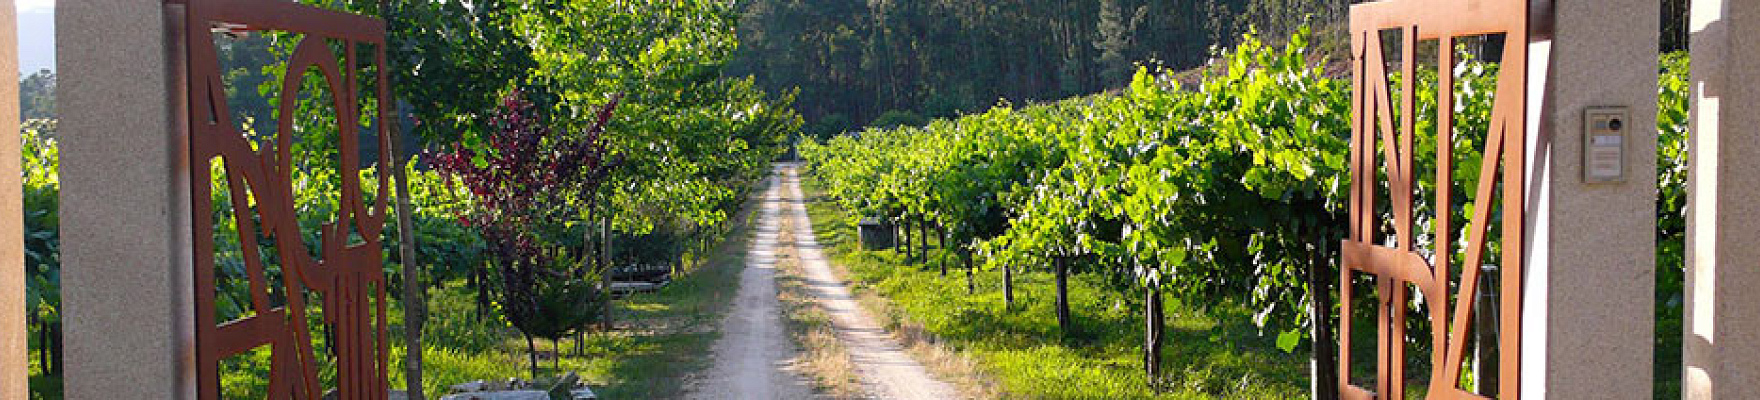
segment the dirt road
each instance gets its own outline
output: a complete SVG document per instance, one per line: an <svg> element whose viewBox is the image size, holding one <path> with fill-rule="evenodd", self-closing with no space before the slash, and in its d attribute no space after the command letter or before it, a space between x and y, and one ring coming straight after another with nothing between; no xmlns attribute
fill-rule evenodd
<svg viewBox="0 0 1760 400"><path fill-rule="evenodd" d="M808 399L814 397L808 381L788 367L796 352L782 318L775 279L779 236L785 203L783 186L777 174L773 174L761 203L760 220L746 257L735 301L720 323L720 335L713 347L714 366L689 390L692 399Z"/></svg>
<svg viewBox="0 0 1760 400"><path fill-rule="evenodd" d="M691 391L693 398L764 399L796 399L813 397L806 379L793 371L788 364L796 352L783 323L775 279L778 248L793 247L806 273L807 284L816 299L830 316L839 338L856 367L868 397L888 399L950 399L957 395L951 386L930 376L925 368L906 354L899 342L886 333L879 323L859 307L849 288L833 274L828 261L814 238L795 166L783 163L775 169L763 200L758 229L747 258L735 303L721 324L721 335L714 347L715 364ZM792 219L791 243L779 243L778 238L784 219Z"/></svg>
<svg viewBox="0 0 1760 400"><path fill-rule="evenodd" d="M806 272L807 284L820 304L828 313L841 341L857 369L868 394L877 398L896 399L945 399L954 398L956 391L949 385L933 378L923 366L904 352L902 346L882 328L880 324L860 307L846 284L835 276L815 237L806 208L796 169L793 165L784 165L782 169L782 184L787 190L789 214L794 218L792 237L802 266Z"/></svg>

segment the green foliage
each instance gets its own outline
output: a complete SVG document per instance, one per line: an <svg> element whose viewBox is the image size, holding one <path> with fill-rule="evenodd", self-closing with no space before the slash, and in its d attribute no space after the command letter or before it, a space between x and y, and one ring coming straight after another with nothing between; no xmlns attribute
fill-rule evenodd
<svg viewBox="0 0 1760 400"><path fill-rule="evenodd" d="M557 97L556 112L551 113L564 128L584 126L590 108L616 93L625 94L607 135L612 156L625 161L611 176L610 192L583 207L595 207L611 218L617 230L641 235L658 228L690 231L719 224L781 152L789 137L798 131L801 122L792 109L792 95L771 96L758 89L752 80L723 77L722 69L737 45L733 31L736 17L729 3L714 1L657 1L551 0L520 9L513 22L530 46L536 66L526 83L546 88Z"/></svg>
<svg viewBox="0 0 1760 400"><path fill-rule="evenodd" d="M1288 330L1303 324L1304 272L1318 260L1307 245L1336 233L1343 201L1328 201L1344 194L1348 85L1326 77L1306 58L1305 35L1296 35L1286 49L1271 48L1250 35L1222 58L1225 68L1205 76L1200 86L1188 91L1141 69L1126 92L1016 110L1006 105L981 114L893 131L875 131L802 145L802 155L842 205L867 215L931 220L950 229L962 245L983 251L987 266L1036 266L1053 257L1093 256L1098 268L1132 272L1144 285L1171 288L1191 296L1228 296L1260 308L1259 324Z"/></svg>
<svg viewBox="0 0 1760 400"><path fill-rule="evenodd" d="M914 112L902 110L893 110L883 113L869 124L882 129L891 129L903 126L922 126L928 122L925 118Z"/></svg>
<svg viewBox="0 0 1760 400"><path fill-rule="evenodd" d="M27 283L27 308L40 323L47 324L59 323L59 274L60 262L59 219L59 184L57 168L59 161L58 148L49 133L53 131L54 120L30 120L25 123L21 134L23 163L23 192L25 241L24 245Z"/></svg>
<svg viewBox="0 0 1760 400"><path fill-rule="evenodd" d="M56 121L51 119L24 120L21 133L23 218L26 322L29 332L29 348L36 353L31 358L31 386L34 396L48 396L58 398L61 389L60 375L62 371L60 269L58 150L53 137Z"/></svg>
<svg viewBox="0 0 1760 400"><path fill-rule="evenodd" d="M1656 313L1654 367L1658 378L1654 391L1657 398L1674 397L1680 394L1684 300L1687 187L1689 152L1689 95L1691 91L1689 76L1690 61L1687 52L1681 51L1662 55L1661 60L1659 90L1657 174L1658 184L1657 202Z"/></svg>

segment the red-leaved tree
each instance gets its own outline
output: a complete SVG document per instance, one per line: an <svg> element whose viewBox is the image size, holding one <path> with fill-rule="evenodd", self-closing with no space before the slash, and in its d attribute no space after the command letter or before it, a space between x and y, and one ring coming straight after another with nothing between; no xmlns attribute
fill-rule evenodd
<svg viewBox="0 0 1760 400"><path fill-rule="evenodd" d="M519 89L507 94L490 120L482 148L475 149L455 143L449 151L434 156L436 170L468 190L470 206L459 222L478 230L487 245L496 275L491 289L498 297L499 313L526 336L534 379L538 375L533 337L558 339L595 321L602 290L592 270L585 267L585 248L563 245L568 223L586 221L580 207L590 202L620 160L611 158L603 134L621 96L613 96L599 111L592 124L579 132L555 128Z"/></svg>

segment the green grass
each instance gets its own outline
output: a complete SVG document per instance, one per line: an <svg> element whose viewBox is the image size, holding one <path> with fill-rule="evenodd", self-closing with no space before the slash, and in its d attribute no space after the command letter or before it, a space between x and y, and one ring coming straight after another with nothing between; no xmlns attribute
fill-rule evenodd
<svg viewBox="0 0 1760 400"><path fill-rule="evenodd" d="M614 317L622 328L615 332L586 334L581 344L585 351L577 355L573 339L550 344L540 340L537 346L541 354L554 348L561 349L560 371L574 371L603 398L663 398L681 396L683 376L708 364L707 354L717 334L713 328L719 314L733 298L738 274L743 267L743 251L747 232L742 229L699 269L686 273L658 292L634 295L617 302ZM459 286L436 291L430 302L431 316L426 335L424 381L427 395L438 396L449 385L480 379L526 378L530 375L524 340L514 329L494 317L479 321L473 317L472 293ZM393 355L393 387L402 387L400 347ZM540 359L539 366L548 376L557 374L550 361Z"/></svg>
<svg viewBox="0 0 1760 400"><path fill-rule="evenodd" d="M576 372L601 395L610 398L646 398L676 396L681 376L706 362L696 355L706 353L715 336L712 329L696 329L703 324L712 324L722 299L731 298L731 293L722 289L730 271L737 274L737 266L724 265L699 271L676 282L660 292L633 296L619 303L615 316L635 324L633 328L614 332L586 334L581 344L584 352L576 354L574 341L565 339L557 343L537 342L540 353L551 351L553 346L561 350L560 370ZM475 327L433 329L425 337L432 343L425 348L424 384L429 394L443 393L444 386L479 379L526 378L530 375L524 340L510 326L486 326L492 340L484 347ZM437 310L448 309L455 318L447 322L472 320L468 293L450 290L448 295L436 297ZM540 369L550 376L558 373L549 360L539 360ZM447 335L461 333L457 344L449 343ZM456 303L463 307L445 307L446 303Z"/></svg>
<svg viewBox="0 0 1760 400"><path fill-rule="evenodd" d="M572 338L554 342L537 339L537 349L541 355L560 350L559 366L546 357L539 360L540 377L554 376L564 371L576 371L584 382L605 398L645 398L679 396L683 375L707 364L704 357L715 336L713 329L706 329L732 294L730 285L742 265L736 256L721 258L679 279L659 292L635 295L618 302L614 318L622 320L619 331L585 334L578 350ZM446 393L449 385L477 380L532 379L524 337L497 316L476 317L472 291L456 281L430 292L431 315L424 337L424 392L431 397ZM222 377L223 392L227 398L262 398L268 372L268 351L259 351L229 359ZM405 389L402 358L406 349L393 324L390 380L392 389ZM392 321L402 321L398 313L393 311Z"/></svg>
<svg viewBox="0 0 1760 400"><path fill-rule="evenodd" d="M1067 338L1059 332L1053 309L1053 277L1043 270L1016 274L1014 309L1004 309L1000 271L979 271L976 294L967 295L964 270L953 269L943 278L937 268L903 262L901 253L858 250L851 217L832 203L814 195L808 209L819 239L834 263L849 270L849 278L858 291L872 291L891 303L884 321L894 330L901 324L917 324L951 350L975 360L983 375L993 378L1004 398L1302 398L1307 393L1306 357L1276 350L1271 338L1258 333L1245 309L1231 304L1207 304L1205 299L1168 299L1167 344L1163 351L1163 389L1152 390L1142 369L1141 348L1143 327L1141 291L1123 290L1098 274L1073 274L1069 288L1077 332ZM809 178L808 194L819 193Z"/></svg>

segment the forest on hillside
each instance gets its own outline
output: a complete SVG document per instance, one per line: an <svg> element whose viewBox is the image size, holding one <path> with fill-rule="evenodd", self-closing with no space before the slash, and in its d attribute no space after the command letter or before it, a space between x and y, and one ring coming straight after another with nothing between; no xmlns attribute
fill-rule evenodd
<svg viewBox="0 0 1760 400"><path fill-rule="evenodd" d="M1346 23L1349 5L1361 0L879 0L857 1L753 0L740 5L739 47L726 73L736 76L753 76L760 87L775 95L799 89L796 108L806 120L805 133L821 137L871 126L921 125L933 119L980 112L1004 100L1015 103L1045 102L1123 87L1139 65L1182 70L1201 66L1214 56L1216 49L1234 46L1242 34L1256 30L1260 36L1276 42L1305 23L1316 28L1318 41L1343 37L1323 33ZM1688 44L1685 0L1660 0L1663 11L1662 52L1685 50Z"/></svg>
<svg viewBox="0 0 1760 400"><path fill-rule="evenodd" d="M743 4L739 33L741 45L729 67L729 74L754 76L760 86L774 94L799 89L796 108L808 122L806 133L821 136L854 130L864 125L919 125L930 119L983 111L1003 100L1018 103L1049 101L1125 86L1138 65L1185 69L1204 64L1214 48L1231 46L1243 33L1256 29L1265 37L1282 37L1306 22L1319 27L1344 20L1348 1L1274 0L1009 0L848 1L756 0Z"/></svg>

